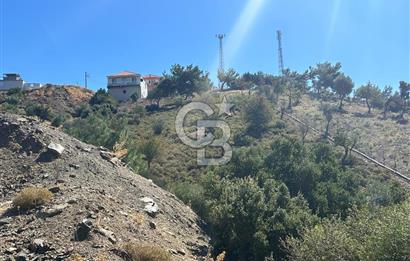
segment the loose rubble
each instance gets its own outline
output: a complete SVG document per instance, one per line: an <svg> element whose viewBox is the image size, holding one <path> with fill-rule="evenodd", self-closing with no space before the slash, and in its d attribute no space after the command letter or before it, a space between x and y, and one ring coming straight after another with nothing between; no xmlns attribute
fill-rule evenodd
<svg viewBox="0 0 410 261"><path fill-rule="evenodd" d="M0 114L0 200L0 260L65 260L76 255L86 260L92 260L98 256L104 256L108 260L123 260L121 245L127 242L135 242L159 246L171 253L173 260L206 260L210 250L209 239L201 227L202 222L193 211L181 203L174 195L161 189L153 183L127 169L117 157L106 149L85 144L44 123L32 119ZM12 200L19 191L29 186L38 186L46 188L54 194L50 203L22 212L13 207Z"/></svg>

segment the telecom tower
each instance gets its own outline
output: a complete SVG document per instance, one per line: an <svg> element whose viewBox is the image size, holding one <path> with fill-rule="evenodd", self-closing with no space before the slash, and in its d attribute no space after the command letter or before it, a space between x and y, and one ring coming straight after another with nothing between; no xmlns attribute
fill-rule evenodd
<svg viewBox="0 0 410 261"><path fill-rule="evenodd" d="M223 40L225 36L225 34L217 34L216 36L219 40L219 64L218 73L223 73L224 71L224 61L223 44Z"/></svg>
<svg viewBox="0 0 410 261"><path fill-rule="evenodd" d="M283 75L284 69L283 57L282 46L282 32L279 30L277 30L278 49L278 57L279 71L279 75Z"/></svg>

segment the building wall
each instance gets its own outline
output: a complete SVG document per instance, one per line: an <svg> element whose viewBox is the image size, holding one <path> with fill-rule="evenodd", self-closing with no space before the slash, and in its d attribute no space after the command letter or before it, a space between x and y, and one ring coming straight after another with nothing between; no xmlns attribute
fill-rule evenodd
<svg viewBox="0 0 410 261"><path fill-rule="evenodd" d="M146 99L148 96L148 87L145 81L141 81L143 82L140 82L140 91L141 95L139 97L142 99Z"/></svg>
<svg viewBox="0 0 410 261"><path fill-rule="evenodd" d="M11 89L18 88L22 89L24 85L24 81L23 80L11 81L4 80L0 80L0 91L10 90Z"/></svg>
<svg viewBox="0 0 410 261"><path fill-rule="evenodd" d="M36 89L40 88L45 85L42 84L40 83L24 83L23 88L25 89L23 90Z"/></svg>
<svg viewBox="0 0 410 261"><path fill-rule="evenodd" d="M125 101L131 99L131 97L134 93L138 93L138 97L141 97L141 88L137 85L133 86L115 87L109 87L108 90L109 94L115 99L118 101Z"/></svg>

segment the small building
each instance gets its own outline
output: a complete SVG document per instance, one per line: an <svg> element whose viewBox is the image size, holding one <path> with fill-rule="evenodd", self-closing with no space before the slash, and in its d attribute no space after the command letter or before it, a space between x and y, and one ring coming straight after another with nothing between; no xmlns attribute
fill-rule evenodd
<svg viewBox="0 0 410 261"><path fill-rule="evenodd" d="M154 90L157 87L161 80L161 78L160 76L152 75L151 74L143 77L146 84L147 84L148 92L150 92Z"/></svg>
<svg viewBox="0 0 410 261"><path fill-rule="evenodd" d="M136 96L137 99L145 99L148 95L148 91L146 83L141 75L133 72L128 71L124 71L119 73L107 76L108 82L107 86L109 94L118 101L125 101L130 99Z"/></svg>
<svg viewBox="0 0 410 261"><path fill-rule="evenodd" d="M19 74L15 73L5 73L2 80L0 80L0 91L5 91L18 88L19 89L23 89L24 85L24 81Z"/></svg>
<svg viewBox="0 0 410 261"><path fill-rule="evenodd" d="M7 91L13 89L33 89L40 88L44 85L40 83L26 83L18 73L5 73L2 80L0 80L0 91Z"/></svg>

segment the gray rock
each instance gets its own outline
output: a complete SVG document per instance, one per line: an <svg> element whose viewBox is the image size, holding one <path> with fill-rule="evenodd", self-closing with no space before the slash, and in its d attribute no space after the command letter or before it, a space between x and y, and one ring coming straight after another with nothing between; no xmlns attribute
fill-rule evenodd
<svg viewBox="0 0 410 261"><path fill-rule="evenodd" d="M61 188L59 186L55 186L50 188L49 187L49 191L55 194L61 191Z"/></svg>
<svg viewBox="0 0 410 261"><path fill-rule="evenodd" d="M145 203L146 203L144 209L145 212L152 217L155 217L159 210L158 206L154 201L152 198L146 197L144 197L139 200L141 201Z"/></svg>
<svg viewBox="0 0 410 261"><path fill-rule="evenodd" d="M15 261L24 261L28 260L27 255L26 253L22 252L21 252L17 254L15 258Z"/></svg>
<svg viewBox="0 0 410 261"><path fill-rule="evenodd" d="M75 232L74 239L77 241L83 241L89 238L89 235L93 226L92 221L88 219L85 219L77 225L77 228Z"/></svg>
<svg viewBox="0 0 410 261"><path fill-rule="evenodd" d="M156 229L157 225L156 227L156 223L151 221L150 223L149 221L149 225L151 229Z"/></svg>
<svg viewBox="0 0 410 261"><path fill-rule="evenodd" d="M101 227L98 227L97 230L97 232L106 237L107 237L114 245L117 241L114 233Z"/></svg>
<svg viewBox="0 0 410 261"><path fill-rule="evenodd" d="M39 216L44 218L47 217L52 217L57 215L63 212L63 210L69 206L68 204L61 204L59 205L55 205L50 208L47 208L39 212Z"/></svg>
<svg viewBox="0 0 410 261"><path fill-rule="evenodd" d="M43 254L51 249L47 243L42 239L35 239L30 243L29 247L30 251L39 254Z"/></svg>
<svg viewBox="0 0 410 261"><path fill-rule="evenodd" d="M55 143L53 143L53 142L49 144L47 148L48 148L49 151L53 151L55 153L60 156L63 152L65 149L62 145Z"/></svg>

